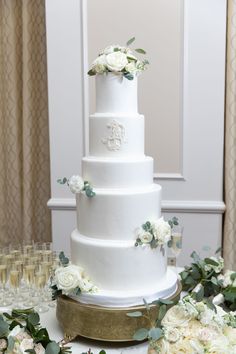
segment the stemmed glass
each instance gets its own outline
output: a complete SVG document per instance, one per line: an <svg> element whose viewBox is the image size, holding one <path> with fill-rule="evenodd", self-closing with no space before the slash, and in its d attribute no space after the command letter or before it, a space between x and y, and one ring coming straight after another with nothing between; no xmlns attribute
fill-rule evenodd
<svg viewBox="0 0 236 354"><path fill-rule="evenodd" d="M181 225L174 225L172 229L171 235L170 248L172 253L175 258L175 269L177 273L177 259L179 256L182 250L183 229L183 226Z"/></svg>
<svg viewBox="0 0 236 354"><path fill-rule="evenodd" d="M12 304L12 302L9 296L8 295L8 291L6 287L7 282L8 278L8 272L7 265L8 264L4 263L4 259L1 259L2 263L0 265L0 279L1 293L2 297L0 302L0 306L2 307L6 307Z"/></svg>

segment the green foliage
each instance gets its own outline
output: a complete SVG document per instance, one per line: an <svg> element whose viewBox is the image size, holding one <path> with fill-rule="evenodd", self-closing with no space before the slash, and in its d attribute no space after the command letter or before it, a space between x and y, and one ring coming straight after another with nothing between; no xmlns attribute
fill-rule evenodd
<svg viewBox="0 0 236 354"><path fill-rule="evenodd" d="M38 314L32 309L25 309L23 310L13 309L11 313L12 314L4 313L0 316L0 339L8 337L8 343L7 352L13 352L15 342L13 337L10 335L10 331L16 326L18 325L23 328L30 335L34 341L34 343L41 343L45 349L45 354L62 354L71 353L70 348L68 347L61 346L56 342L51 340L46 329L40 326L40 319ZM36 354L35 349L29 349L25 351L27 353Z"/></svg>
<svg viewBox="0 0 236 354"><path fill-rule="evenodd" d="M133 339L139 341L143 341L143 340L148 338L149 334L149 330L145 328L141 328L137 330L133 337Z"/></svg>
<svg viewBox="0 0 236 354"><path fill-rule="evenodd" d="M90 69L87 74L90 76L95 76L96 74L96 72L92 69Z"/></svg>
<svg viewBox="0 0 236 354"><path fill-rule="evenodd" d="M136 52L140 54L146 54L146 51L140 48L138 48L134 50L136 51Z"/></svg>
<svg viewBox="0 0 236 354"><path fill-rule="evenodd" d="M87 197L91 198L95 196L96 194L93 190L93 189L89 183L90 182L86 181L84 183L84 187L83 191L84 190Z"/></svg>
<svg viewBox="0 0 236 354"><path fill-rule="evenodd" d="M177 217L173 217L172 219L168 220L168 222L171 228L173 228L175 226L179 225L179 222Z"/></svg>
<svg viewBox="0 0 236 354"><path fill-rule="evenodd" d="M125 74L124 72L124 77L129 80L133 80L134 79L134 75L130 73L126 72Z"/></svg>
<svg viewBox="0 0 236 354"><path fill-rule="evenodd" d="M133 37L127 41L126 46L128 47L135 41L135 37Z"/></svg>
<svg viewBox="0 0 236 354"><path fill-rule="evenodd" d="M59 255L59 259L62 266L67 266L69 263L69 258L65 256L64 252L62 250Z"/></svg>
<svg viewBox="0 0 236 354"><path fill-rule="evenodd" d="M149 339L154 340L152 341L156 341L160 339L163 335L163 330L160 328L156 328L154 327L150 329L148 335Z"/></svg>
<svg viewBox="0 0 236 354"><path fill-rule="evenodd" d="M64 185L64 184L68 184L68 180L65 176L64 178L60 179L57 180L57 183Z"/></svg>

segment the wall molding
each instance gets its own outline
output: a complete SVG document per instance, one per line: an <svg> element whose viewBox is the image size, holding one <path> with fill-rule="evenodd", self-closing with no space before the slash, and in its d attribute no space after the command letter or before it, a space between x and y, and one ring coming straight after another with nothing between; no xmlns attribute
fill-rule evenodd
<svg viewBox="0 0 236 354"><path fill-rule="evenodd" d="M221 201L201 201L193 200L189 201L177 200L162 200L162 212L192 213L197 214L195 213L206 214L223 214L225 210L225 204ZM76 202L75 198L52 198L48 201L47 205L50 210L76 210Z"/></svg>
<svg viewBox="0 0 236 354"><path fill-rule="evenodd" d="M154 173L154 180L174 180L185 181L185 180L184 176L180 173Z"/></svg>

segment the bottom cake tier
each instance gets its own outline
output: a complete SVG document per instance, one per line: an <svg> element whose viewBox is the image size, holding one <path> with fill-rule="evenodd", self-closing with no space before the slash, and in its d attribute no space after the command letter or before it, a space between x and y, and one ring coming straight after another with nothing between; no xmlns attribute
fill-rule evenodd
<svg viewBox="0 0 236 354"><path fill-rule="evenodd" d="M77 300L83 303L112 307L134 306L143 304L143 297L147 302L151 302L159 298L164 298L170 296L176 291L177 283L177 275L172 271L167 269L167 260L166 249L158 247L153 249L148 245L135 247L135 241L100 240L86 237L80 234L78 230L74 230L71 236L71 257L72 263L82 267L85 271L86 275L90 278L94 285L98 287L98 292L94 294L80 294Z"/></svg>

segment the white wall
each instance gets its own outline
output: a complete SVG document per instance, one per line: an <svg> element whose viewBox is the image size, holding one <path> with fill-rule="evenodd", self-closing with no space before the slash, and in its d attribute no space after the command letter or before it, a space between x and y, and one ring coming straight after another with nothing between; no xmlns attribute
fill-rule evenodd
<svg viewBox="0 0 236 354"><path fill-rule="evenodd" d="M180 257L180 263L186 263L192 250L197 250L203 254L215 250L221 242L221 226L224 207L222 196L224 113L224 77L225 53L226 0L188 0L183 2L179 19L183 23L175 22L183 29L179 44L180 53L178 58L180 62L179 81L182 85L176 94L178 98L177 106L182 107L176 114L180 132L174 146L179 153L179 166L170 169L162 164L162 171L156 176L163 189L163 211L167 217L178 215L184 225L184 250ZM51 161L51 174L52 196L48 204L52 210L53 222L53 239L55 249L69 250L69 235L75 227L75 202L68 190L56 183L57 178L80 172L80 161L85 152L86 139L83 137L88 135L88 121L89 101L87 71L88 64L87 55L88 47L92 45L87 40L87 24L86 1L80 0L46 0L49 106ZM166 159L167 150L155 145L155 139L159 135L158 128L154 123L149 132L152 147L162 160ZM171 2L158 1L158 6L170 6ZM151 100L152 109L156 110L156 100ZM148 36L145 41L149 47L154 44L148 43ZM131 30L127 25L128 36ZM155 7L155 2L151 1L152 6ZM156 25L156 31L161 30ZM170 137L166 132L166 139ZM171 107L172 98L169 103Z"/></svg>

